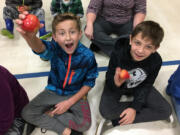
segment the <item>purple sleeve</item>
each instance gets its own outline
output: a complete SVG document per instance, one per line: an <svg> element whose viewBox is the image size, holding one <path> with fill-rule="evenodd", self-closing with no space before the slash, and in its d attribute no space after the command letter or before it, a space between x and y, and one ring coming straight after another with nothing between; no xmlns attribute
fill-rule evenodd
<svg viewBox="0 0 180 135"><path fill-rule="evenodd" d="M87 12L88 14L90 12L96 14L96 16L101 9L103 4L103 0L91 0L88 7Z"/></svg>
<svg viewBox="0 0 180 135"><path fill-rule="evenodd" d="M134 14L135 13L136 13L140 12L146 14L146 0L135 0Z"/></svg>
<svg viewBox="0 0 180 135"><path fill-rule="evenodd" d="M13 121L14 117L14 109L13 96L11 90L11 89L8 82L6 81L6 77L4 75L5 72L7 72L4 68L0 67L0 82L1 80L0 85L0 135L1 135L5 134L10 127Z"/></svg>
<svg viewBox="0 0 180 135"><path fill-rule="evenodd" d="M5 133L10 127L15 117L20 117L21 112L23 107L29 102L28 99L27 95L25 91L16 79L8 70L1 66L0 67L0 135L6 134Z"/></svg>

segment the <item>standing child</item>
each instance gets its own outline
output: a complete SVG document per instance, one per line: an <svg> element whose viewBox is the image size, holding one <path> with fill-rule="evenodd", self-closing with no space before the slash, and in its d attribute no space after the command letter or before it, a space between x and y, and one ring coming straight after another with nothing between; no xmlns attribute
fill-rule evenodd
<svg viewBox="0 0 180 135"><path fill-rule="evenodd" d="M34 98L24 109L22 113L23 118L28 122L37 126L50 130L57 132L58 134L69 135L73 135L75 131L83 132L89 128L91 123L91 118L89 105L86 97L88 92L95 84L95 80L98 74L97 70L97 66L95 58L92 52L82 44L80 42L81 34L80 19L74 15L69 13L64 14L58 14L54 19L52 23L53 41L47 41L41 40L36 37L36 32L32 32L30 33L22 30L20 27L17 29L22 35L34 52L42 57L42 58L49 59L51 63L51 69L49 74L48 83L44 91ZM17 24L22 24L22 20L19 20L25 18L25 14L21 14L20 19L16 20ZM83 133L79 133L80 135Z"/></svg>
<svg viewBox="0 0 180 135"><path fill-rule="evenodd" d="M54 16L59 13L61 14L66 13L72 13L76 15L81 18L83 17L84 13L81 0L52 0L50 9L53 16Z"/></svg>
<svg viewBox="0 0 180 135"><path fill-rule="evenodd" d="M153 86L155 80L157 76L162 64L162 60L160 55L156 51L159 47L164 35L163 29L156 22L150 21L144 21L136 26L131 35L130 40L127 38L123 38L118 41L115 47L115 49L111 56L107 73L106 74L106 81L100 104L100 111L103 117L112 121L113 126L120 125L124 125L133 123L144 122L168 119L171 113L171 108L169 104L157 90ZM130 74L130 78L126 80L120 77L122 69L126 69ZM120 99L122 95L134 96L132 101L125 102L121 102Z"/></svg>
<svg viewBox="0 0 180 135"><path fill-rule="evenodd" d="M5 22L6 28L4 28L1 30L1 34L8 37L8 38L12 39L14 38L14 34L13 29L14 31L14 26L13 19L17 19L19 15L19 13L23 11L27 11L32 14L36 15L40 21L41 24L44 24L44 28L43 26L40 30L39 28L39 37L43 39L46 39L51 36L51 33L46 32L45 26L45 14L44 9L40 8L42 7L42 0L6 0L5 2L6 6L3 9L3 18Z"/></svg>
<svg viewBox="0 0 180 135"><path fill-rule="evenodd" d="M23 119L21 117L21 112L23 108L29 101L26 93L22 86L20 85L16 79L8 70L1 66L0 67L0 81L1 79L0 86L0 135L22 135L25 123Z"/></svg>

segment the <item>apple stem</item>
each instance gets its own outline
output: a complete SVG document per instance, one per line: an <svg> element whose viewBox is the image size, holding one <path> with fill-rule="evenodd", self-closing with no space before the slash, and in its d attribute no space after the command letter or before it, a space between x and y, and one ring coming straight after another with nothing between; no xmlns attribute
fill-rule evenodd
<svg viewBox="0 0 180 135"><path fill-rule="evenodd" d="M24 5L24 0L23 1L23 7Z"/></svg>

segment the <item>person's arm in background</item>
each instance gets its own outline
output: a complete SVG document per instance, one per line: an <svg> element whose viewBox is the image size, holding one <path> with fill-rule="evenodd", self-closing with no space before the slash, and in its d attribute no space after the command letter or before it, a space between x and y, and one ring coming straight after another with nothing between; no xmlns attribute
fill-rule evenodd
<svg viewBox="0 0 180 135"><path fill-rule="evenodd" d="M15 117L20 117L21 111L22 109L29 101L26 93L22 86L21 86L15 77L5 68L0 65L0 81L1 79L0 86L0 135L4 135L8 130L11 126L13 122Z"/></svg>
<svg viewBox="0 0 180 135"><path fill-rule="evenodd" d="M7 132L11 125L14 119L14 111L15 107L14 109L13 94L12 96L11 88L9 86L8 82L0 76L1 81L0 86L0 135L3 135Z"/></svg>
<svg viewBox="0 0 180 135"><path fill-rule="evenodd" d="M102 8L103 0L91 0L88 7L87 12L86 19L87 21L85 30L85 34L89 40L93 39L93 26L94 22L96 19L98 13L101 8Z"/></svg>
<svg viewBox="0 0 180 135"><path fill-rule="evenodd" d="M138 24L142 22L142 20L143 22L146 16L146 0L135 0L134 13L133 28Z"/></svg>
<svg viewBox="0 0 180 135"><path fill-rule="evenodd" d="M90 12L91 13L88 13L86 17L87 17L87 22L85 30L85 34L89 40L93 39L93 25L96 18L96 15L95 14Z"/></svg>

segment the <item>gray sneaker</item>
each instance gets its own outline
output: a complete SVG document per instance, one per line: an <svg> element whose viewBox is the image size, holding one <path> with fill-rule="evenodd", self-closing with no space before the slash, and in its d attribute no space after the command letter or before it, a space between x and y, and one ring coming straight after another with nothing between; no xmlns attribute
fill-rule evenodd
<svg viewBox="0 0 180 135"><path fill-rule="evenodd" d="M25 122L22 118L15 118L15 119L11 127L5 135L22 135L23 133Z"/></svg>

